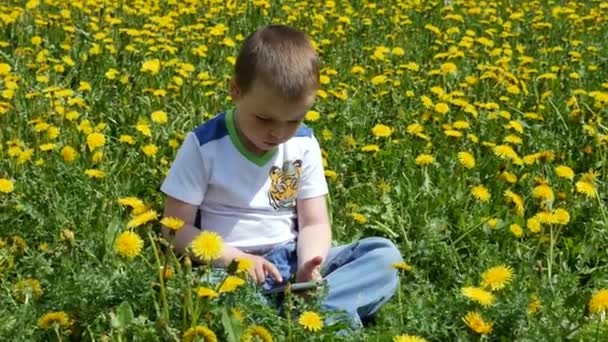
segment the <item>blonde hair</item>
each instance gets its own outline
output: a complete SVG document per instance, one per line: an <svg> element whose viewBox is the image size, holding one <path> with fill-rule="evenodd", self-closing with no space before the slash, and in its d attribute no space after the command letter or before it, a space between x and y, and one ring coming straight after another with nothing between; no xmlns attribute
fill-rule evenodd
<svg viewBox="0 0 608 342"><path fill-rule="evenodd" d="M288 26L278 25L268 25L260 28L246 38L237 58L235 68L235 82L243 93L247 92L256 79L270 87L286 100L298 101L319 88L319 58L308 36L303 32Z"/></svg>

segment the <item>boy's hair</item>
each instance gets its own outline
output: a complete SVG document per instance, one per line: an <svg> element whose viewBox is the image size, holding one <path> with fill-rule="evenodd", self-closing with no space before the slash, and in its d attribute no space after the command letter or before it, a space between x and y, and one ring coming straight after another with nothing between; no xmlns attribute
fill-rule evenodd
<svg viewBox="0 0 608 342"><path fill-rule="evenodd" d="M242 92L246 93L256 79L273 89L283 98L290 101L297 101L319 88L319 58L307 35L303 32L287 26L279 25L269 25L258 29L245 40L237 58L235 68L235 82Z"/></svg>

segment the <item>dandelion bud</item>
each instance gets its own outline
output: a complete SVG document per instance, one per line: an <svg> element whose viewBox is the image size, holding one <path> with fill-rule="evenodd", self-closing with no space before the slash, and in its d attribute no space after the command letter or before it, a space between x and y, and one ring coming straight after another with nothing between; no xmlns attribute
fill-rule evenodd
<svg viewBox="0 0 608 342"><path fill-rule="evenodd" d="M68 229L64 229L61 231L61 235L63 239L69 242L73 242L74 240L74 232Z"/></svg>

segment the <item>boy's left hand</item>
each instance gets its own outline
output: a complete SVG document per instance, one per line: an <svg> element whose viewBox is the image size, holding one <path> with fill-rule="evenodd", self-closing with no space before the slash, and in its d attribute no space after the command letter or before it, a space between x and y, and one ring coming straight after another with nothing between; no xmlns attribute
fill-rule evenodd
<svg viewBox="0 0 608 342"><path fill-rule="evenodd" d="M296 282L321 281L322 277L320 273L320 267L324 259L320 256L317 256L307 261L301 266L298 269L296 273Z"/></svg>

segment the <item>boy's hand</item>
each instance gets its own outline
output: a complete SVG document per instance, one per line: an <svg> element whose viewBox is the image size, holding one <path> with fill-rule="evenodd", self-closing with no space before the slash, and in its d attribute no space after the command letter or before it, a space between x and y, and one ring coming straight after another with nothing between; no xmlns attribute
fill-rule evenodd
<svg viewBox="0 0 608 342"><path fill-rule="evenodd" d="M301 266L298 269L296 273L296 282L301 282L316 281L323 280L319 270L323 260L322 256L317 256L307 261Z"/></svg>
<svg viewBox="0 0 608 342"><path fill-rule="evenodd" d="M253 280L258 284L263 284L266 278L267 274L271 276L276 282L281 283L283 280L281 275L275 265L264 258L260 256L246 253L245 252L243 257L250 259L255 265L250 269L249 273Z"/></svg>

